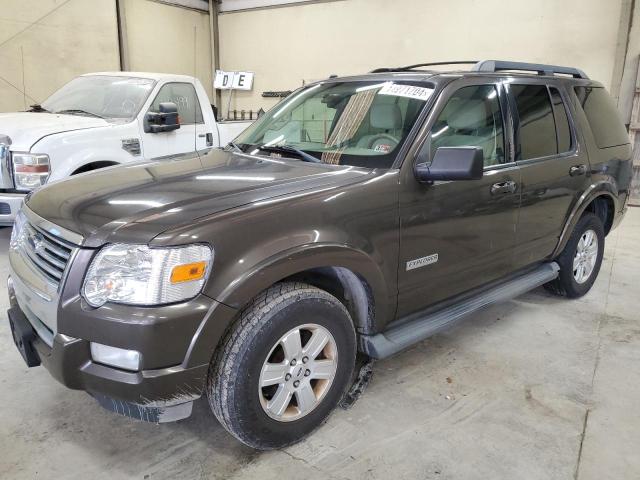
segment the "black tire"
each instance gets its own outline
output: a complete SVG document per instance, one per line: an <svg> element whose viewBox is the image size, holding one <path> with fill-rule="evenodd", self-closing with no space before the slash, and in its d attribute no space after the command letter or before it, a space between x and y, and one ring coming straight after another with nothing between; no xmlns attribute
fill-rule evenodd
<svg viewBox="0 0 640 480"><path fill-rule="evenodd" d="M356 339L354 327L349 314L343 304L327 292L303 283L282 283L275 285L259 295L245 308L220 345L210 367L207 382L207 393L211 409L224 428L246 445L261 450L281 448L299 441L321 425L342 398L350 384L356 357ZM259 380L263 364L280 338L291 330L304 324L317 324L329 331L335 343L337 352L337 366L333 380L316 407L301 418L285 422L277 420L268 415L262 405L260 397Z"/></svg>
<svg viewBox="0 0 640 480"><path fill-rule="evenodd" d="M564 249L561 253L555 260L560 266L559 276L553 281L545 284L545 288L549 291L560 296L565 296L569 298L577 298L586 294L591 288L596 279L600 269L603 257L605 239L604 228L599 217L591 213L584 213L576 225ZM573 262L575 257L579 242L583 234L589 230L591 230L595 232L598 243L596 263L588 279L582 283L578 283L574 276Z"/></svg>

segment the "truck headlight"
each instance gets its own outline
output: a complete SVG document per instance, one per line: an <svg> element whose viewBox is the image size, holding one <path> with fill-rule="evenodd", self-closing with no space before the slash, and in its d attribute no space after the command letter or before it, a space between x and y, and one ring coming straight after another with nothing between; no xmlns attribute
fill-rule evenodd
<svg viewBox="0 0 640 480"><path fill-rule="evenodd" d="M42 154L37 154L13 152L12 157L13 168L15 184L15 188L18 190L30 191L45 184L50 174L50 163L48 155Z"/></svg>
<svg viewBox="0 0 640 480"><path fill-rule="evenodd" d="M151 248L145 245L112 244L105 247L95 256L88 270L82 289L83 298L93 307L98 307L109 301L124 304L147 306L173 303L195 297L201 290L211 267L213 255L211 248L204 245L192 245L181 247L159 248Z"/></svg>

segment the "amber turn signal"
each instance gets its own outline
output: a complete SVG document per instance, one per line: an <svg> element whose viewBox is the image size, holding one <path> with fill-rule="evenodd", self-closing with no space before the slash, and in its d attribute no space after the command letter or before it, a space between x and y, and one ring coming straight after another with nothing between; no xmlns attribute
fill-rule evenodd
<svg viewBox="0 0 640 480"><path fill-rule="evenodd" d="M170 278L171 283L178 283L202 279L204 277L206 268L206 262L203 261L180 265L173 268Z"/></svg>

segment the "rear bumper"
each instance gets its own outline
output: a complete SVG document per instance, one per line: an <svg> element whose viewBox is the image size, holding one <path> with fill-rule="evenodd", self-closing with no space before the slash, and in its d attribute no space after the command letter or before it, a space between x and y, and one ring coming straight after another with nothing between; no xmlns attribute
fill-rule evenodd
<svg viewBox="0 0 640 480"><path fill-rule="evenodd" d="M0 193L0 226L10 226L12 225L25 197L25 194L13 193Z"/></svg>

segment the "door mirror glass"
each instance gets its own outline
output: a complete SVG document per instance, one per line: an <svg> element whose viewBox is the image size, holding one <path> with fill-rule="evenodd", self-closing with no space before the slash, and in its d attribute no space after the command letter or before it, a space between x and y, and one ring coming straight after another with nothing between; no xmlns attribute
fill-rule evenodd
<svg viewBox="0 0 640 480"><path fill-rule="evenodd" d="M180 122L178 113L178 109L175 103L171 102L163 102L158 105L158 112L149 112L145 115L144 122L144 129L145 133L156 133L172 131L180 128Z"/></svg>
<svg viewBox="0 0 640 480"><path fill-rule="evenodd" d="M430 163L425 163L417 164L415 168L415 177L421 182L465 180L474 180L482 178L484 165L484 156L482 147L441 147L436 150L435 155Z"/></svg>

